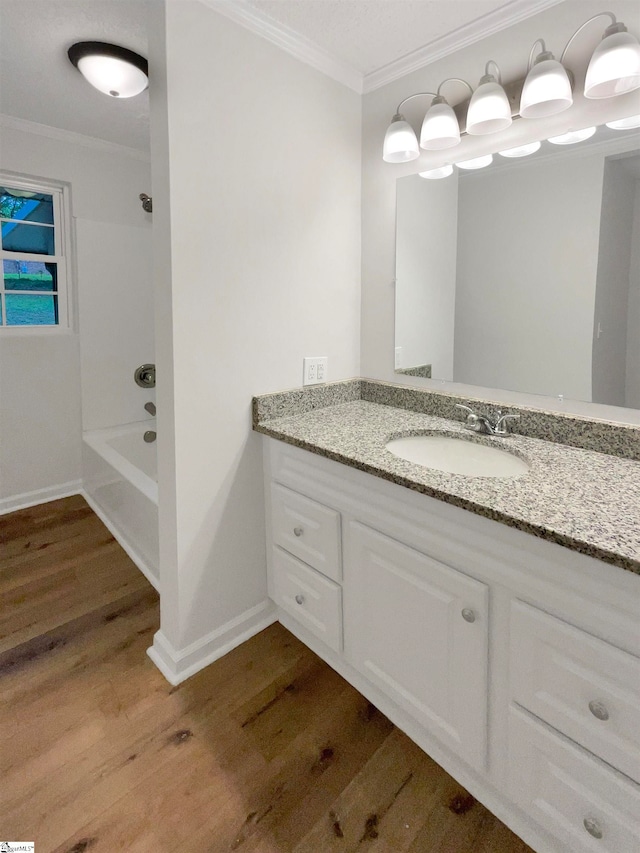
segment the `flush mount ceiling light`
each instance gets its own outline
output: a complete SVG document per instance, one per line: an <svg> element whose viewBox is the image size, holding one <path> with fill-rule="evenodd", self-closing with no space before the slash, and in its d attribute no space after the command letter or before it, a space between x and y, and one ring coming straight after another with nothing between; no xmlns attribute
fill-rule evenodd
<svg viewBox="0 0 640 853"><path fill-rule="evenodd" d="M552 53L547 51L544 40L538 39L532 47L529 58L528 71L521 96L519 113L522 117L530 119L551 116L571 107L573 100L571 82L567 71L561 63L555 59ZM538 44L541 48L541 52L533 59L534 52Z"/></svg>
<svg viewBox="0 0 640 853"><path fill-rule="evenodd" d="M450 176L453 172L453 166L447 163L446 165L426 171L418 173L420 177L431 180L444 178Z"/></svg>
<svg viewBox="0 0 640 853"><path fill-rule="evenodd" d="M492 59L485 65L485 74L480 80L478 88L473 93L468 110L466 128L467 133L473 135L482 135L503 130L510 126L512 122L512 110L507 96L501 84L501 75L499 67ZM497 76L489 72L490 65L497 70Z"/></svg>
<svg viewBox="0 0 640 853"><path fill-rule="evenodd" d="M538 140L534 142L498 152L501 156L509 158L517 158L527 156L536 152L540 149L541 144Z"/></svg>
<svg viewBox="0 0 640 853"><path fill-rule="evenodd" d="M596 127L589 127L574 131L569 131L561 135L549 138L548 142L559 145L565 145L574 144L585 140L594 135L596 131Z"/></svg>
<svg viewBox="0 0 640 853"><path fill-rule="evenodd" d="M607 122L606 126L611 129L618 130L640 128L640 115L636 115L624 119Z"/></svg>
<svg viewBox="0 0 640 853"><path fill-rule="evenodd" d="M456 165L463 170L474 170L483 168L489 165L493 162L493 157L490 153L482 156L465 161L458 162Z"/></svg>
<svg viewBox="0 0 640 853"><path fill-rule="evenodd" d="M94 41L74 43L68 50L69 59L91 85L103 93L115 98L128 98L139 94L148 87L148 61L131 50L112 44Z"/></svg>

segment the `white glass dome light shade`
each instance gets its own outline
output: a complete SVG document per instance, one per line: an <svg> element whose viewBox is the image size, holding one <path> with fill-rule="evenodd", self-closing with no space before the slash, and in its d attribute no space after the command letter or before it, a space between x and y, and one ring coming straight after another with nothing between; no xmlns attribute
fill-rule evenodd
<svg viewBox="0 0 640 853"><path fill-rule="evenodd" d="M534 141L536 142L529 143L499 152L501 156L509 158L517 158L527 156L536 152L541 148L541 141Z"/></svg>
<svg viewBox="0 0 640 853"><path fill-rule="evenodd" d="M596 126L573 131L570 131L558 136L548 138L548 141L553 144L562 145L575 144L590 138L596 133Z"/></svg>
<svg viewBox="0 0 640 853"><path fill-rule="evenodd" d="M449 164L444 165L433 169L418 173L420 177L431 180L445 178L449 176L453 173L453 166Z"/></svg>
<svg viewBox="0 0 640 853"><path fill-rule="evenodd" d="M606 29L602 40L593 53L586 73L584 94L587 99L596 99L612 97L630 92L640 88L640 45L635 37L629 33L621 22L616 22Z"/></svg>
<svg viewBox="0 0 640 853"><path fill-rule="evenodd" d="M146 59L128 49L102 42L80 42L72 46L68 52L69 59L91 85L106 95L117 98L128 98L136 96L148 87L148 64Z"/></svg>
<svg viewBox="0 0 640 853"><path fill-rule="evenodd" d="M419 154L418 140L413 129L400 113L396 113L386 132L383 147L383 161L391 163L399 163L408 162L418 158Z"/></svg>
<svg viewBox="0 0 640 853"><path fill-rule="evenodd" d="M420 147L426 150L441 150L456 146L460 141L460 130L458 120L454 110L441 95L434 99L423 121L420 136Z"/></svg>
<svg viewBox="0 0 640 853"><path fill-rule="evenodd" d="M478 88L473 92L467 113L466 132L471 135L482 135L497 132L505 129L512 124L512 110L507 96L499 80L488 71L490 65L498 66L491 60L486 65L485 74L480 80Z"/></svg>
<svg viewBox="0 0 640 853"><path fill-rule="evenodd" d="M467 161L463 161L456 163L459 168L469 170L474 170L486 167L493 162L493 157L490 153Z"/></svg>
<svg viewBox="0 0 640 853"><path fill-rule="evenodd" d="M608 128L616 130L633 129L640 127L640 114L626 118L605 123Z"/></svg>
<svg viewBox="0 0 640 853"><path fill-rule="evenodd" d="M539 118L557 114L571 107L573 103L572 88L568 73L564 67L559 61L554 59L551 53L544 51L538 57L535 63L528 73L522 90L519 113L521 117L531 119Z"/></svg>

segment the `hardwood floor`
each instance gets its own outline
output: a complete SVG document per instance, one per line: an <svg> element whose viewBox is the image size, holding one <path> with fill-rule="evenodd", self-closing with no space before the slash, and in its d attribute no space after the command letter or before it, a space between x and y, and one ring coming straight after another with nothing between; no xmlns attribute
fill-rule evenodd
<svg viewBox="0 0 640 853"><path fill-rule="evenodd" d="M280 625L274 625L178 687L172 689L144 654L159 623L157 594L79 496L0 517L0 779L0 837L36 841L36 853L152 853L174 851L189 853L322 853L364 851L375 853L525 853L530 850L359 694Z"/></svg>

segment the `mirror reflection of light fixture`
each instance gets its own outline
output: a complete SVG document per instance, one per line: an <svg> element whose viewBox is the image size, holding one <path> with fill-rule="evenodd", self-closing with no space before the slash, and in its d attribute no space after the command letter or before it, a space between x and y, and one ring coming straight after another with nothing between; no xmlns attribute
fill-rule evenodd
<svg viewBox="0 0 640 853"><path fill-rule="evenodd" d="M457 162L456 166L462 169L469 170L474 170L486 167L493 162L493 157L490 153L482 156L465 161Z"/></svg>
<svg viewBox="0 0 640 853"><path fill-rule="evenodd" d="M615 130L632 129L640 127L640 114L626 118L605 123L607 127Z"/></svg>
<svg viewBox="0 0 640 853"><path fill-rule="evenodd" d="M461 78L446 78L439 86L435 97L423 120L420 137L420 147L427 150L440 150L453 147L460 142L460 129L457 117L453 109L441 94L442 87L449 82L459 82L466 86L473 95L473 90L469 83Z"/></svg>
<svg viewBox="0 0 640 853"><path fill-rule="evenodd" d="M571 82L567 71L561 63L555 59L552 53L547 51L544 40L538 39L532 47L529 58L528 69L521 96L519 113L521 117L530 119L551 116L571 107L573 100ZM534 52L538 44L541 48L541 52L533 59Z"/></svg>
<svg viewBox="0 0 640 853"><path fill-rule="evenodd" d="M479 86L473 93L468 109L466 127L467 133L473 135L482 135L503 130L510 126L512 122L512 110L507 96L501 84L501 75L499 67L493 60L489 60L485 67L485 74L480 80ZM497 72L497 76L489 72L489 67L493 65Z"/></svg>
<svg viewBox="0 0 640 853"><path fill-rule="evenodd" d="M594 135L596 131L596 127L589 127L574 131L573 130L557 136L548 138L548 141L553 144L562 145L574 144L585 140Z"/></svg>
<svg viewBox="0 0 640 853"><path fill-rule="evenodd" d="M446 164L440 167L418 173L420 177L427 179L441 179L450 176L453 172L453 166L449 164Z"/></svg>
<svg viewBox="0 0 640 853"><path fill-rule="evenodd" d="M498 152L501 156L509 158L517 158L527 156L534 153L540 149L541 145L540 141L537 141L505 150Z"/></svg>
<svg viewBox="0 0 640 853"><path fill-rule="evenodd" d="M114 98L128 98L139 94L148 87L148 62L142 56L128 49L108 43L93 41L77 42L68 49L68 56L70 61L93 87Z"/></svg>

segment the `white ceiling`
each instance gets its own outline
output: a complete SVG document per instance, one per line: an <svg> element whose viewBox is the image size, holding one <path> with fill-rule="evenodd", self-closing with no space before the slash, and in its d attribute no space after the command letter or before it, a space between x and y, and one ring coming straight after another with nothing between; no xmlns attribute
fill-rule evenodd
<svg viewBox="0 0 640 853"><path fill-rule="evenodd" d="M402 58L424 65L425 47L433 60L435 49L442 55L456 48L456 38L464 36L466 43L482 36L484 28L499 29L562 0L355 0L201 0L206 4L270 39L296 55L360 91L367 78L380 73L376 86L407 72ZM159 9L159 0L0 0L0 112L17 118L102 139L144 151L149 149L148 93L126 100L109 98L88 85L67 59L66 51L75 41L94 40L113 42L147 56L147 20L153 9Z"/></svg>
<svg viewBox="0 0 640 853"><path fill-rule="evenodd" d="M312 41L319 47L364 75L369 74L402 57L501 7L508 6L511 0L246 0L246 5Z"/></svg>

